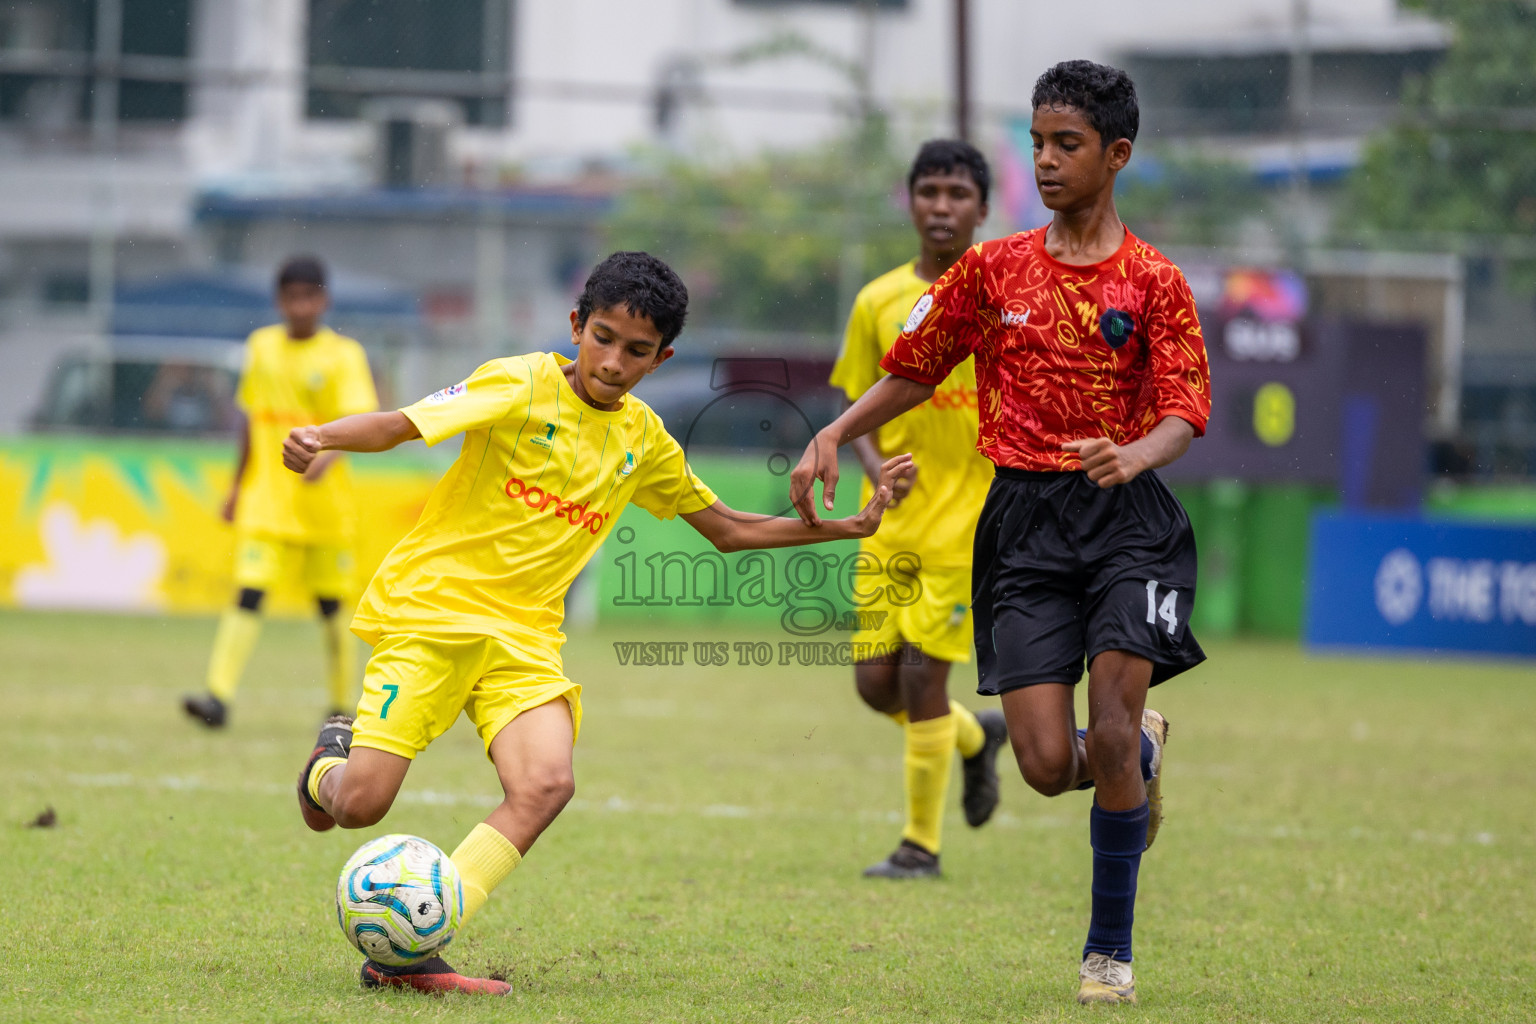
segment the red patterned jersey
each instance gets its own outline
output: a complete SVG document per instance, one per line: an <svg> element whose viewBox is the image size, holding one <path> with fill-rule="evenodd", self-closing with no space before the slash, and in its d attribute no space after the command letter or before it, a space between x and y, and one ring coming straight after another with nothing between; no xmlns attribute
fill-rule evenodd
<svg viewBox="0 0 1536 1024"><path fill-rule="evenodd" d="M926 384L937 384L968 356L975 355L980 413L979 450L997 465L1028 470L1077 470L1080 458L1061 446L1071 440L1102 436L1122 445L1143 438L1164 416L1179 416L1203 435L1210 409L1208 364L1199 322L1187 281L1172 262L1127 230L1124 243L1111 257L1095 265L1075 266L1057 261L1044 250L1045 227L973 246L917 301L901 334L880 364L888 372Z"/></svg>

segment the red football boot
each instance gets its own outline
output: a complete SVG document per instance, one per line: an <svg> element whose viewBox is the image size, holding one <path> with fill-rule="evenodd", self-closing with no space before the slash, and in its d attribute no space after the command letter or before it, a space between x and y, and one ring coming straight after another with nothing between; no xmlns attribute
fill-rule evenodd
<svg viewBox="0 0 1536 1024"><path fill-rule="evenodd" d="M461 992L471 994L505 996L511 991L511 985L506 982L488 978L471 978L459 974L440 957L434 957L418 964L407 967L393 967L366 960L361 970L361 982L364 988L409 988L423 993L436 994L451 992Z"/></svg>

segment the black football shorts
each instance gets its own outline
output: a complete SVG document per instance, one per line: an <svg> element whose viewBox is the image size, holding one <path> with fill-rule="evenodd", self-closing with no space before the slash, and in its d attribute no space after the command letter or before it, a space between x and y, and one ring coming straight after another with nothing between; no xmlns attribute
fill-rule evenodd
<svg viewBox="0 0 1536 1024"><path fill-rule="evenodd" d="M1104 651L1124 651L1153 662L1152 686L1203 662L1205 655L1187 626L1195 595L1197 564L1195 541L1185 510L1154 472L1145 472L1126 484L1102 490L1082 472L1031 472L999 467L982 511L975 536L973 571L973 610L981 695L993 695L1039 683L1077 684L1087 663Z"/></svg>

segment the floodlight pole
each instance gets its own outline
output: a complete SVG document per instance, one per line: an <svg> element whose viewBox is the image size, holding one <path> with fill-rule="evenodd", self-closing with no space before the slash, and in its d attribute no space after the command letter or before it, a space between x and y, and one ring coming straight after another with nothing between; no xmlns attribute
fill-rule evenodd
<svg viewBox="0 0 1536 1024"><path fill-rule="evenodd" d="M93 212L89 251L88 304L103 333L110 330L116 275L116 216L114 191L123 17L123 0L98 0L94 28L95 40L91 87L91 137L96 179L93 189Z"/></svg>
<svg viewBox="0 0 1536 1024"><path fill-rule="evenodd" d="M971 104L969 42L969 0L954 0L955 94L955 134L958 139L969 142L971 138Z"/></svg>
<svg viewBox="0 0 1536 1024"><path fill-rule="evenodd" d="M1310 130L1312 79L1312 44L1310 34L1310 0L1291 0L1291 46L1288 89L1291 154L1290 192L1292 205L1293 243L1299 253L1308 243L1306 217L1309 195L1307 142Z"/></svg>

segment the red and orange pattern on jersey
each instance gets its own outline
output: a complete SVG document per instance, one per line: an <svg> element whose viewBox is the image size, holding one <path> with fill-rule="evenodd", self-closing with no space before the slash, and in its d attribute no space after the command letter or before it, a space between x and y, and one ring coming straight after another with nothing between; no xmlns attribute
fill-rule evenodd
<svg viewBox="0 0 1536 1024"><path fill-rule="evenodd" d="M1127 230L1124 243L1111 257L1095 265L1075 266L1059 262L1044 250L1045 227L974 246L920 298L904 330L880 364L887 372L932 385L941 381L968 356L975 355L980 421L978 449L997 465L1028 470L1062 471L1079 469L1078 455L1061 449L1070 440L1102 436L1122 445L1142 438L1166 416L1179 416L1203 434L1210 411L1209 369L1199 321L1186 279L1172 262Z"/></svg>

